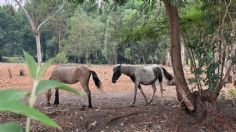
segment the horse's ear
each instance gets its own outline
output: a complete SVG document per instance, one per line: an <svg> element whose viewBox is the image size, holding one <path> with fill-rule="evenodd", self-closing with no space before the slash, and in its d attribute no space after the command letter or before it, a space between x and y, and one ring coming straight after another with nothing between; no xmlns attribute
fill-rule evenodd
<svg viewBox="0 0 236 132"><path fill-rule="evenodd" d="M117 64L117 69L120 70L121 66L121 64L119 64L118 66Z"/></svg>
<svg viewBox="0 0 236 132"><path fill-rule="evenodd" d="M118 64L114 66L113 71L119 71L121 67L121 64Z"/></svg>

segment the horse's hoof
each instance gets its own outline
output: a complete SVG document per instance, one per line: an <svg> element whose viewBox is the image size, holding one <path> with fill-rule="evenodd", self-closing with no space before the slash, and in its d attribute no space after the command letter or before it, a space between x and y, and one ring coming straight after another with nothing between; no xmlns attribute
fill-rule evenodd
<svg viewBox="0 0 236 132"><path fill-rule="evenodd" d="M127 106L129 107L134 107L135 105L134 104L130 104L130 105Z"/></svg>
<svg viewBox="0 0 236 132"><path fill-rule="evenodd" d="M88 108L92 109L92 106L88 106Z"/></svg>
<svg viewBox="0 0 236 132"><path fill-rule="evenodd" d="M86 110L86 107L81 107L79 110L83 111Z"/></svg>
<svg viewBox="0 0 236 132"><path fill-rule="evenodd" d="M59 105L59 102L54 102L54 105Z"/></svg>
<svg viewBox="0 0 236 132"><path fill-rule="evenodd" d="M86 106L86 105L82 105L83 108L88 106Z"/></svg>

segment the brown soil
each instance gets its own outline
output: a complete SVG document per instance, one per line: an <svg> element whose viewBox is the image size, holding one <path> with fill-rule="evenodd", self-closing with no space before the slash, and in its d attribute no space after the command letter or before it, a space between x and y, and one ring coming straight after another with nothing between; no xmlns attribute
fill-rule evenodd
<svg viewBox="0 0 236 132"><path fill-rule="evenodd" d="M161 98L159 90L159 85L153 103L147 106L146 107L142 95L138 91L137 99L135 107L127 107L133 98L134 87L133 84L129 78L123 75L121 77L114 85L111 81L112 73L112 66L106 65L92 65L90 69L94 70L98 75L103 85L103 91L100 91L96 88L94 83L91 78L89 85L92 92L92 97L93 109L89 109L83 106L87 104L87 96L77 96L67 92L60 91L60 104L57 106L47 106L45 103L45 95L43 94L39 96L36 102L35 107L52 118L62 127L63 131L73 131L77 132L86 131L109 131L157 131L164 132L175 131L186 132L190 131L194 132L203 131L211 131L205 126L196 122L194 117L186 114L182 109L176 99L175 86L167 86L166 81L164 84L164 97ZM0 89L7 89L12 88L21 90L30 91L32 86L32 80L30 77L26 67L24 64L0 64ZM26 118L20 115L16 115L11 113L0 113L0 123L10 121L16 121L24 127L25 125ZM236 108L231 104L222 104L220 110L227 116L236 118ZM60 131L59 130L47 127L33 120L32 130L35 131ZM147 96L147 97L151 97L152 91L151 86L143 86L143 89ZM71 86L82 91L81 85L75 84ZM54 66L51 66L45 78L46 80L54 67ZM19 76L21 68L25 71L26 76ZM185 73L187 77L193 76L189 72L185 67ZM166 67L169 72L173 73L171 67ZM9 70L12 75L11 79L9 75ZM165 104L160 104L162 99Z"/></svg>

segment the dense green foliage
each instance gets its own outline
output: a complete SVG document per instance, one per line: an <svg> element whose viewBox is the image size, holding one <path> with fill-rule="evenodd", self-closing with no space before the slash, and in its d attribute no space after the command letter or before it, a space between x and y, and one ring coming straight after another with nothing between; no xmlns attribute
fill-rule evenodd
<svg viewBox="0 0 236 132"><path fill-rule="evenodd" d="M0 57L1 59L1 55L6 56L17 56L22 55L22 51L25 50L30 52L31 53L35 53L35 47L34 43L33 35L28 25L27 21L22 13L14 11L13 7L9 6L3 6L1 7L0 8L0 53Z"/></svg>
<svg viewBox="0 0 236 132"><path fill-rule="evenodd" d="M195 63L195 72L194 70L195 77L193 81L201 84L208 85L210 90L213 90L223 84L225 73L224 68L227 68L229 60L231 60L232 56L231 54L235 43L235 11L236 1L211 1L213 2L205 1L194 1L189 3L192 4L183 9L181 13L182 33L184 38L187 42L187 47L192 55ZM199 85L199 89L203 87Z"/></svg>
<svg viewBox="0 0 236 132"><path fill-rule="evenodd" d="M100 7L95 1L85 1L76 0L68 2L60 13L59 13L44 26L41 31L41 37L43 56L45 61L55 56L54 62L59 63L73 62L78 63L112 64L121 63L129 63L133 64L144 63L164 63L169 49L169 33L164 6L161 1L141 1L137 0L131 1L115 1L117 0L103 1ZM209 84L210 89L218 86L224 75L223 67L225 67L225 62L233 57L229 54L235 39L235 13L236 1L207 1L199 0L195 1L191 0L181 1L173 0L171 3L178 7L180 20L182 41L181 42L184 46L187 52L186 57L191 60L191 64L194 68L195 78L191 81L200 83ZM21 56L21 51L24 50L36 55L34 38L22 10L15 10L10 6L0 6L0 47L0 60L4 56ZM31 3L35 9L31 9L34 15L38 13L39 22L48 15L48 13L60 5L60 1L46 1L42 0L35 3ZM32 7L26 4L27 9Z"/></svg>
<svg viewBox="0 0 236 132"><path fill-rule="evenodd" d="M42 28L41 33L42 50L43 54L43 61L56 56L56 62L61 63L69 62L90 63L111 63L162 63L164 60L168 46L167 31L167 24L164 15L163 5L159 2L153 4L152 10L146 10L142 1L128 1L122 6L114 6L115 4L110 1L105 2L102 9L98 9L96 3L91 2L78 3L67 3L63 10L53 19ZM1 9L1 33L2 34L0 39L2 47L1 56L22 56L21 51L24 50L33 54L36 54L35 45L35 41L26 18L22 12L22 10L15 10L10 6L2 6ZM54 10L49 7L58 4L53 2L46 5L44 1L37 1L40 3L33 3L40 6L33 10L35 15L37 10L39 15L37 16L40 21L45 16L47 16L47 11Z"/></svg>

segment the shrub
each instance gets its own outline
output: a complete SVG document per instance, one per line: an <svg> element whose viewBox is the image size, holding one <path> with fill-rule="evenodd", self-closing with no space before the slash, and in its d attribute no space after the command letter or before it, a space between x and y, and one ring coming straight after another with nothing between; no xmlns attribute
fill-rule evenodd
<svg viewBox="0 0 236 132"><path fill-rule="evenodd" d="M23 63L24 61L24 59L20 56L21 57L16 56L12 57L4 57L6 56L2 57L2 62L16 63Z"/></svg>
<svg viewBox="0 0 236 132"><path fill-rule="evenodd" d="M58 53L54 59L53 57L53 63L60 64L64 64L68 62L68 60L65 53L59 53L59 55Z"/></svg>
<svg viewBox="0 0 236 132"><path fill-rule="evenodd" d="M230 96L230 97L235 98L236 96L236 89L232 89L228 90L228 92Z"/></svg>

